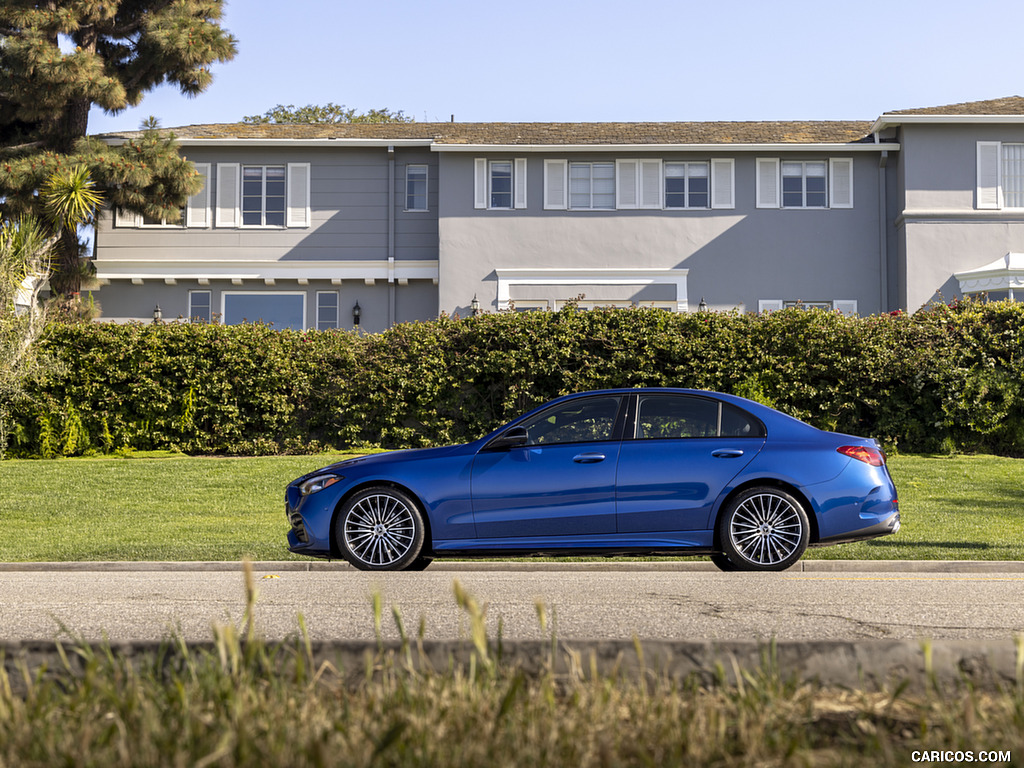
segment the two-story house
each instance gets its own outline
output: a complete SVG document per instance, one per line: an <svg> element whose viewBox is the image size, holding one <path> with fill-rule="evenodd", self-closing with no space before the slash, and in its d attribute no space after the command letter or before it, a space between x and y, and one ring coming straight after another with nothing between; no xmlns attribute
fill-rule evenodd
<svg viewBox="0 0 1024 768"><path fill-rule="evenodd" d="M582 306L654 306L673 311L716 310L763 311L799 304L862 314L919 307L932 300L985 291L997 297L1024 291L1024 97L888 113L871 122L630 123L563 124L451 123L304 125L202 125L172 129L187 156L207 179L203 191L190 200L181 224L151 221L117 211L105 211L97 228L95 262L103 319L149 321L158 305L164 317L233 323L260 319L280 327L384 329L393 323L475 311L556 309L571 300ZM131 133L104 135L108 142L126 141Z"/></svg>

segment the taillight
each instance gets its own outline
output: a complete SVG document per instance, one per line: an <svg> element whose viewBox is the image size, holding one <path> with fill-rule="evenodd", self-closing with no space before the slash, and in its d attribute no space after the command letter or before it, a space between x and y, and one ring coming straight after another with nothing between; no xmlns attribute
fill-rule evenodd
<svg viewBox="0 0 1024 768"><path fill-rule="evenodd" d="M872 466L879 467L884 466L886 461L884 453L876 448L865 446L857 446L848 445L837 448L836 451L849 457L866 463Z"/></svg>

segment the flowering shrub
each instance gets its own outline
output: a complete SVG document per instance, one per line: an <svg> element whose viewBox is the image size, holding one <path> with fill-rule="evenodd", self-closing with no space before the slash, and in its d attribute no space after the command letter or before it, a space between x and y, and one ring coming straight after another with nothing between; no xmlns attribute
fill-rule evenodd
<svg viewBox="0 0 1024 768"><path fill-rule="evenodd" d="M363 336L343 332L277 331L261 325L73 325L52 327L43 344L65 364L62 371L34 389L18 409L10 451L23 456L173 447L191 453L250 454L303 451L354 446L417 447L476 439L516 415L557 395L602 387L679 386L731 392L764 402L822 428L880 438L888 447L908 451L983 451L1024 456L1024 304L964 302L921 311L854 318L817 310L788 310L763 314L674 314L655 309L503 313L398 325L382 334Z"/></svg>

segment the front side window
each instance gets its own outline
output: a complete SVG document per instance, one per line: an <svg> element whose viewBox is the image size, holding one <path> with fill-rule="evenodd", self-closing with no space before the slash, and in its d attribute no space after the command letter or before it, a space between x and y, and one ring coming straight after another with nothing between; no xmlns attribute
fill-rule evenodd
<svg viewBox="0 0 1024 768"><path fill-rule="evenodd" d="M709 208L709 176L708 163L702 162L665 162L665 207L671 209L696 208Z"/></svg>
<svg viewBox="0 0 1024 768"><path fill-rule="evenodd" d="M610 210L615 208L615 163L569 163L569 208L579 210Z"/></svg>
<svg viewBox="0 0 1024 768"><path fill-rule="evenodd" d="M424 211L428 210L427 185L427 165L409 165L406 169L406 197L405 210L410 211Z"/></svg>
<svg viewBox="0 0 1024 768"><path fill-rule="evenodd" d="M247 226L268 226L285 227L286 171L285 166L244 166L242 174L242 225Z"/></svg>
<svg viewBox="0 0 1024 768"><path fill-rule="evenodd" d="M782 202L784 208L824 208L827 204L827 186L826 161L816 161L799 162L785 160L782 164Z"/></svg>
<svg viewBox="0 0 1024 768"><path fill-rule="evenodd" d="M513 205L513 165L511 161L490 161L489 166L489 207L493 209L511 209Z"/></svg>
<svg viewBox="0 0 1024 768"><path fill-rule="evenodd" d="M607 441L612 439L615 423L619 408L620 397L611 396L574 400L543 412L532 421L521 425L526 428L528 437L527 445L545 445L569 443Z"/></svg>

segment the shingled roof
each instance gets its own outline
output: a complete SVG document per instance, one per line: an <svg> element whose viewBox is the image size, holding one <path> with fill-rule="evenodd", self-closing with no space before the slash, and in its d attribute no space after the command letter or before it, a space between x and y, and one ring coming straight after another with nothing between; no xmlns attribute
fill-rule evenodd
<svg viewBox="0 0 1024 768"><path fill-rule="evenodd" d="M787 122L547 123L476 123L302 124L248 124L244 123L193 125L168 129L180 139L226 139L261 140L340 139L387 140L422 139L441 145L502 145L506 146L587 145L788 144L840 144L870 141L870 121L798 121ZM142 132L133 131L105 134L99 137L107 140L138 138Z"/></svg>
<svg viewBox="0 0 1024 768"><path fill-rule="evenodd" d="M937 115L944 116L1017 115L1024 115L1024 97L1015 96L996 99L961 103L943 106L898 110L886 112L884 116L897 115Z"/></svg>

